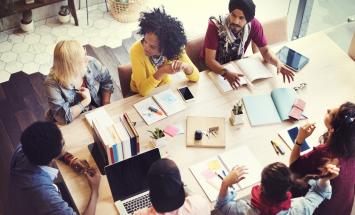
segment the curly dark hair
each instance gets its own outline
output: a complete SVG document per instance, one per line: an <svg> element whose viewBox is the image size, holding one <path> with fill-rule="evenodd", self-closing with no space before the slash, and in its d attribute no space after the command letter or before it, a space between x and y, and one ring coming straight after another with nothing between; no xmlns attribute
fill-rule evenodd
<svg viewBox="0 0 355 215"><path fill-rule="evenodd" d="M151 12L143 12L139 20L140 21L139 25L140 29L139 29L138 33L143 36L147 33L154 33L158 37L160 44L159 44L162 55L166 57L169 60L173 60L178 58L187 42L186 36L184 31L183 24L174 17L166 14L164 7L160 8L154 8Z"/></svg>

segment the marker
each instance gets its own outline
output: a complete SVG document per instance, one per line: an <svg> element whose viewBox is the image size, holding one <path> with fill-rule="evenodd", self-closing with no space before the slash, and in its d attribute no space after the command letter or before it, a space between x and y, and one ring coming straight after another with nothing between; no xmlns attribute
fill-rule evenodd
<svg viewBox="0 0 355 215"><path fill-rule="evenodd" d="M147 108L151 111L160 115L164 115L163 112L151 106L150 106Z"/></svg>
<svg viewBox="0 0 355 215"><path fill-rule="evenodd" d="M272 140L271 143L277 155L279 156L279 152L273 142Z"/></svg>
<svg viewBox="0 0 355 215"><path fill-rule="evenodd" d="M272 140L271 141L275 146L277 150L282 154L280 155L284 155L285 153L285 152L281 147L279 144Z"/></svg>

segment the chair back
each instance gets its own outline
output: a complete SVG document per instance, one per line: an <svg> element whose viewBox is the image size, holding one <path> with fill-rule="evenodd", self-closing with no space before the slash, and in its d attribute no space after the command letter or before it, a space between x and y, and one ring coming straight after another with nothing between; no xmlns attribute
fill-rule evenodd
<svg viewBox="0 0 355 215"><path fill-rule="evenodd" d="M206 69L206 67L202 61L201 63L200 57L200 53L203 47L204 43L204 36L200 36L196 38L187 42L185 49L187 54L191 60L198 69L200 72Z"/></svg>
<svg viewBox="0 0 355 215"><path fill-rule="evenodd" d="M120 84L121 89L123 98L125 98L133 95L137 93L135 93L131 91L130 86L132 72L132 68L130 64L126 64L128 65L122 65L118 66L118 73Z"/></svg>

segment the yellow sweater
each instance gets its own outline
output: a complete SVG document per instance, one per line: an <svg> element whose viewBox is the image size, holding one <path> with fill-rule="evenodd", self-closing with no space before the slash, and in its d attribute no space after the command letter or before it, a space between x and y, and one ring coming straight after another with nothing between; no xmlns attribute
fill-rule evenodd
<svg viewBox="0 0 355 215"><path fill-rule="evenodd" d="M165 74L161 80L156 80L153 75L156 72L154 67L147 56L144 54L144 50L140 40L133 44L130 51L130 58L132 66L132 73L130 85L132 91L137 92L143 96L149 95L152 90L158 86L169 83L171 80L170 74ZM199 72L195 65L191 61L184 50L179 59L177 59L181 61L187 63L193 67L193 73L185 76L191 81L197 82L199 79ZM167 61L166 60L165 64L172 63Z"/></svg>

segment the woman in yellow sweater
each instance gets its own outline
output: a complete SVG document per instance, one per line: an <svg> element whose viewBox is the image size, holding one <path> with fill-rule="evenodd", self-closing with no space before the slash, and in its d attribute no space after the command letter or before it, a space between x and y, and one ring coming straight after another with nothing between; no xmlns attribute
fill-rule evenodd
<svg viewBox="0 0 355 215"><path fill-rule="evenodd" d="M190 81L197 82L199 78L199 71L186 54L184 47L186 43L186 38L182 23L175 18L166 14L164 9L156 8L150 12L146 12L141 16L139 25L140 29L138 33L142 35L144 38L136 42L132 47L130 53L130 58L132 65L132 73L130 86L132 91L137 92L143 96L149 95L152 90L158 86L169 83L171 79L170 75L179 72L184 72L186 76Z"/></svg>

